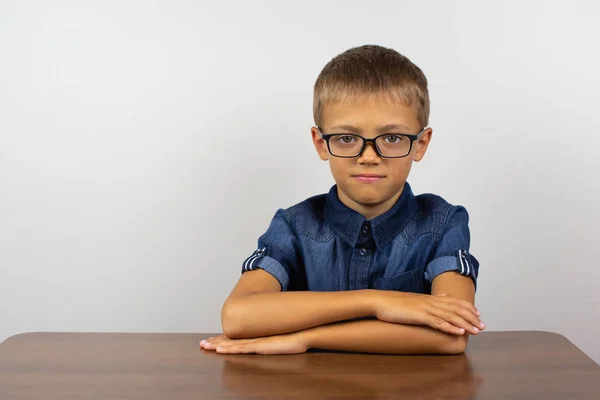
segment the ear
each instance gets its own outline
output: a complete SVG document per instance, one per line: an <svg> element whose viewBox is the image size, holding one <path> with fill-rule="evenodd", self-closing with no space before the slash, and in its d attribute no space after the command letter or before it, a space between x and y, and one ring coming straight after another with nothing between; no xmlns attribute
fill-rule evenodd
<svg viewBox="0 0 600 400"><path fill-rule="evenodd" d="M311 132L313 143L317 152L322 161L327 161L329 157L329 154L326 141L322 139L319 133L318 128L312 126Z"/></svg>
<svg viewBox="0 0 600 400"><path fill-rule="evenodd" d="M426 152L432 137L432 128L427 128L423 133L420 138L413 144L414 150L413 148L414 154L413 159L416 163L422 160Z"/></svg>

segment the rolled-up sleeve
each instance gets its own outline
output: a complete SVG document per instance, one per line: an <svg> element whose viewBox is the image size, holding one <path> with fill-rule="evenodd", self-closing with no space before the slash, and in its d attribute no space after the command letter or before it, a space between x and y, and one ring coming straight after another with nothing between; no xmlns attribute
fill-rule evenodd
<svg viewBox="0 0 600 400"><path fill-rule="evenodd" d="M261 269L271 274L280 282L282 292L288 289L290 282L297 274L300 257L296 236L292 229L283 209L279 209L273 218L268 229L258 240L258 248L243 262L242 269L242 274L248 271L257 269Z"/></svg>
<svg viewBox="0 0 600 400"><path fill-rule="evenodd" d="M454 206L449 211L446 221L443 233L435 251L433 259L427 266L425 272L425 278L430 283L439 275L445 272L451 271L455 271L462 275L470 277L473 281L476 288L479 269L479 261L469 252L470 242L470 233L468 225L469 217L465 208L461 206Z"/></svg>

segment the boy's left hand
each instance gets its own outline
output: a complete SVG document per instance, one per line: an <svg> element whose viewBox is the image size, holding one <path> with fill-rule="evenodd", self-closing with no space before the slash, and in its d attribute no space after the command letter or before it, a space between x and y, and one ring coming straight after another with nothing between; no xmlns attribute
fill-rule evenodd
<svg viewBox="0 0 600 400"><path fill-rule="evenodd" d="M287 354L297 354L306 352L308 347L304 342L299 333L292 333L259 338L247 339L231 339L223 335L221 335L204 340L200 342L200 348L207 350L215 351L222 354L262 354L266 355Z"/></svg>

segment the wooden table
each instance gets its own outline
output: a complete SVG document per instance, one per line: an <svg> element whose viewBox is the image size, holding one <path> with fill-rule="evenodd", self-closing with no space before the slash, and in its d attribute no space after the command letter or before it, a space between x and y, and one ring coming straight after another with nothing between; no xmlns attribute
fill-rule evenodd
<svg viewBox="0 0 600 400"><path fill-rule="evenodd" d="M600 367L563 336L545 332L487 332L471 338L467 353L459 356L397 356L314 352L290 356L222 355L198 349L198 341L213 334L34 333L13 336L0 345L0 399L220 399L528 399L600 399Z"/></svg>

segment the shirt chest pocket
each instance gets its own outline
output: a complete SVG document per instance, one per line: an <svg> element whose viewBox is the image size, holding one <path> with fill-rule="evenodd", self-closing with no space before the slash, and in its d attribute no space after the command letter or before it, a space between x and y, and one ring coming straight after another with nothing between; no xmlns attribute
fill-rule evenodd
<svg viewBox="0 0 600 400"><path fill-rule="evenodd" d="M381 278L374 282L373 288L380 290L388 290L404 292L424 293L424 283L423 278L418 271L408 271L392 277Z"/></svg>

